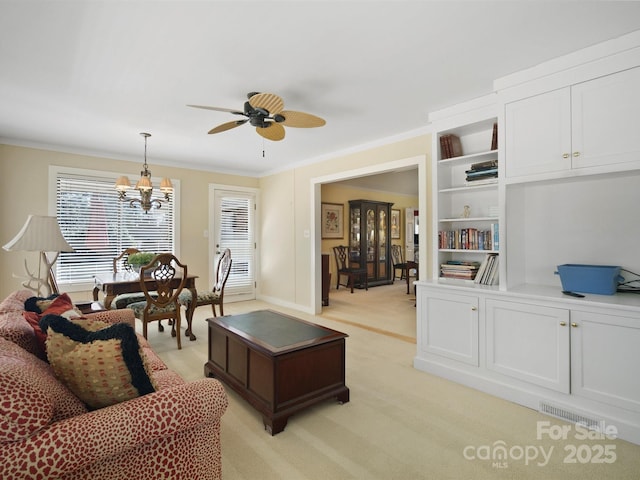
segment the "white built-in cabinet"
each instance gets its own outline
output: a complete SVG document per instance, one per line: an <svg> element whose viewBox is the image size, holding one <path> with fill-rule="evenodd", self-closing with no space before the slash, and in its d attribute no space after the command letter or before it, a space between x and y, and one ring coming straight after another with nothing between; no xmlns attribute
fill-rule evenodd
<svg viewBox="0 0 640 480"><path fill-rule="evenodd" d="M637 162L640 157L640 138L637 127L640 123L640 66L505 104L506 137L505 154L507 159L505 172L507 178L517 177L591 167Z"/></svg>
<svg viewBox="0 0 640 480"><path fill-rule="evenodd" d="M486 333L487 369L541 386L565 393L570 393L569 342L569 310L565 308L555 308L532 303L526 303L496 299L486 299Z"/></svg>
<svg viewBox="0 0 640 480"><path fill-rule="evenodd" d="M496 93L429 115L433 127L431 240L432 268L429 278L417 281L417 351L413 366L547 413L554 412L569 421L585 420L596 427L601 421L615 425L621 438L640 444L640 294L588 295L581 299L563 295L557 266L564 263L619 265L626 280L640 272L640 126L640 31L628 36L566 58L566 66L558 60L496 81ZM499 284L491 286L442 278L439 265L450 260L480 260L488 253L499 253ZM494 224L499 225L499 246L492 252L441 247L437 232L448 229L482 228ZM462 180L469 165L498 156L499 174L497 181L474 185ZM444 158L440 149L440 136L450 134L460 136L464 155L451 159ZM491 150L491 126L498 121L498 150ZM471 207L465 216L464 205Z"/></svg>
<svg viewBox="0 0 640 480"><path fill-rule="evenodd" d="M571 169L571 109L570 90L565 88L510 103L506 107L506 114L510 127L506 135L506 145L505 152L506 158L510 159L506 168L506 177L513 177L566 170Z"/></svg>
<svg viewBox="0 0 640 480"><path fill-rule="evenodd" d="M478 297L473 295L452 294L445 291L439 291L429 296L425 296L421 305L421 313L424 318L418 335L420 344L424 351L455 360L469 365L478 366L479 362L478 346L479 342Z"/></svg>
<svg viewBox="0 0 640 480"><path fill-rule="evenodd" d="M637 368L640 364L640 318L637 314L631 315L624 312L608 313L612 310L601 310L589 311L576 309L571 311L571 393L583 397L632 411L640 412L640 382Z"/></svg>
<svg viewBox="0 0 640 480"><path fill-rule="evenodd" d="M587 302L576 299L567 300L549 291L546 296L484 290L427 282L418 282L418 346L414 366L418 369L437 374L535 409L543 410L543 404L555 407L593 425L603 422L613 425L621 431L621 437L640 444L640 384L637 368L640 363L640 310L606 295Z"/></svg>
<svg viewBox="0 0 640 480"><path fill-rule="evenodd" d="M550 389L606 403L640 413L640 384L635 367L640 364L640 316L620 313L612 314L605 310L595 308L588 310L570 306L563 307L551 306L519 300L487 298L485 302L486 314L486 369Z"/></svg>

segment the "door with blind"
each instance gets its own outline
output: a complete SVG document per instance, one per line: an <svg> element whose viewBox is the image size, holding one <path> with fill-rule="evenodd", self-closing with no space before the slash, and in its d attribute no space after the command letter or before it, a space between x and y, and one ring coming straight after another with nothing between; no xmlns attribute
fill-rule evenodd
<svg viewBox="0 0 640 480"><path fill-rule="evenodd" d="M256 246L255 239L256 207L256 194L252 191L236 191L213 187L212 215L213 223L212 232L213 236L212 241L215 265L220 254L225 248L229 248L231 252L232 264L230 273L225 288L224 298L226 302L231 302L255 299L256 295Z"/></svg>

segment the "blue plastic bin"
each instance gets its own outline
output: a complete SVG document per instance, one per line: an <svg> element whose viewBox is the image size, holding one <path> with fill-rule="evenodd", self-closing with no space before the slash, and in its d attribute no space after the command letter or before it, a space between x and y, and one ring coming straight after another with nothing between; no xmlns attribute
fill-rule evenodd
<svg viewBox="0 0 640 480"><path fill-rule="evenodd" d="M621 266L593 265L571 264L563 265L558 265L556 274L560 275L563 290L582 293L589 293L605 295L611 295L615 294L619 283L625 279L620 274Z"/></svg>

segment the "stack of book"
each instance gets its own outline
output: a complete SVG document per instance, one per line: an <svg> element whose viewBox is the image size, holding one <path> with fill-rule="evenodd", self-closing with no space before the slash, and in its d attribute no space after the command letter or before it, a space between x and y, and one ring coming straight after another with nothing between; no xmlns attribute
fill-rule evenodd
<svg viewBox="0 0 640 480"><path fill-rule="evenodd" d="M484 230L473 228L465 228L453 230L443 230L438 232L438 249L445 249L480 250L498 250L499 246L498 229L498 223L491 225L490 229Z"/></svg>
<svg viewBox="0 0 640 480"><path fill-rule="evenodd" d="M498 285L498 254L487 254L480 266L474 280L475 283L485 285Z"/></svg>
<svg viewBox="0 0 640 480"><path fill-rule="evenodd" d="M494 179L498 177L498 160L490 160L484 162L476 163L471 165L470 169L465 171L466 175L466 182L474 182L482 180Z"/></svg>
<svg viewBox="0 0 640 480"><path fill-rule="evenodd" d="M451 134L448 134L440 136L441 155L441 159L446 159L460 156L463 154L460 139L458 136Z"/></svg>
<svg viewBox="0 0 640 480"><path fill-rule="evenodd" d="M474 280L480 266L480 262L460 261L451 260L441 265L441 276L445 278L453 278L467 280Z"/></svg>

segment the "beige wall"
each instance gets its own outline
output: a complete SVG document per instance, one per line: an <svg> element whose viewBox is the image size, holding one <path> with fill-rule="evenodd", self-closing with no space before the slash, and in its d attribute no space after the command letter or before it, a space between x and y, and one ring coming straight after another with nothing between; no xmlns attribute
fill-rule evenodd
<svg viewBox="0 0 640 480"><path fill-rule="evenodd" d="M139 163L4 145L0 145L0 246L10 241L23 225L29 214L48 215L48 165L54 165L121 173L133 179L140 173ZM208 227L208 184L214 183L257 188L258 179L162 166L152 164L152 173L158 177L168 176L180 180L181 188L180 217L180 259L189 266L190 272L199 276L197 288L208 288L209 278L209 266L208 239L202 234ZM21 275L24 269L23 260L27 258L31 269L37 265L38 257L37 253L21 252L8 252L1 250L0 255L0 298L4 298L12 291L21 287L20 280L13 278L12 272ZM90 299L89 292L72 294L73 299Z"/></svg>
<svg viewBox="0 0 640 480"><path fill-rule="evenodd" d="M294 222L294 214L295 208L293 195L294 179L294 171L288 171L281 174L264 178L260 182L260 225L258 239L259 260L260 264L257 289L258 295L264 298L277 299L287 303L295 303L295 253Z"/></svg>
<svg viewBox="0 0 640 480"><path fill-rule="evenodd" d="M425 134L416 137L354 153L337 156L332 159L309 165L295 168L291 171L270 176L261 179L260 186L263 196L269 194L270 185L284 186L287 182L277 182L277 178L292 178L292 197L294 206L293 219L283 217L277 218L278 226L273 226L274 230L293 237L294 256L278 270L261 272L261 285L270 285L269 299L284 304L294 304L298 309L313 312L318 309L320 294L320 257L312 259L314 242L316 242L320 253L321 245L319 222L320 204L312 206L312 185L316 179L344 172L366 169L407 158L419 156L425 158L428 166L431 149L431 134ZM265 243L277 244L279 238L263 235L261 257L267 257L269 251ZM430 175L427 170L419 181L429 196ZM421 229L429 223L426 215L421 220ZM422 211L426 212L426 198L421 200L425 206L419 205ZM319 225L312 225L316 220Z"/></svg>
<svg viewBox="0 0 640 480"><path fill-rule="evenodd" d="M320 228L312 222L319 221L319 196L317 219L312 205L314 180L324 176L367 168L415 156L430 157L431 135L427 134L354 153L347 154L258 179L254 178L151 165L154 176L179 179L181 183L180 227L181 247L180 256L190 267L190 271L199 276L197 288L208 288L209 270L208 241L202 233L208 226L209 213L207 201L209 183L256 188L260 189L260 203L258 233L258 297L307 311L314 311L316 290L319 299L320 258L313 258L313 244L317 242L317 250L321 251ZM0 145L0 210L2 214L0 225L0 242L6 243L18 232L29 214L48 215L48 166L55 165L109 171L126 174L134 178L139 170L139 163L5 145ZM30 265L36 265L37 257L36 253L0 251L0 299L20 287L20 281L12 277L12 273L23 273L23 258L28 258ZM429 175L427 170L419 181L428 193ZM427 225L425 202L421 210L421 225ZM73 299L89 299L89 292L74 295Z"/></svg>

